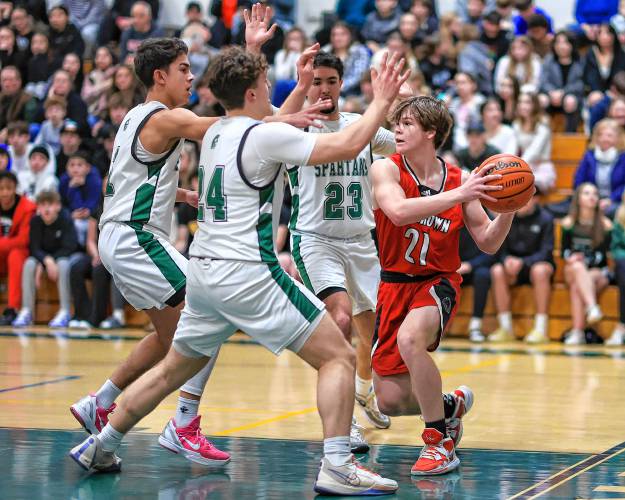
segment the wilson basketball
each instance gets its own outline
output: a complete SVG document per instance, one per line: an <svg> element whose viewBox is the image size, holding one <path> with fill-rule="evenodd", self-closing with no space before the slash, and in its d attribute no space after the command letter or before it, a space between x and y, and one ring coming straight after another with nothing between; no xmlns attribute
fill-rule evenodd
<svg viewBox="0 0 625 500"><path fill-rule="evenodd" d="M488 169L490 174L498 174L502 175L501 179L489 182L488 185L502 185L503 189L496 191L489 191L488 195L498 200L495 203L484 199L480 200L483 206L490 210L499 213L504 213L516 211L528 203L534 193L534 176L530 167L523 159L511 154L498 154L490 157L479 166L477 170Z"/></svg>

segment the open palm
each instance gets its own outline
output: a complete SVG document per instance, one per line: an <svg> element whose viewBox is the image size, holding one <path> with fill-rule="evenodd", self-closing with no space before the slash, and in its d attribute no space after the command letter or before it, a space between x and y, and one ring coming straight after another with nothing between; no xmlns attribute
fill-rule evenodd
<svg viewBox="0 0 625 500"><path fill-rule="evenodd" d="M271 7L267 7L259 3L257 3L251 6L251 12L246 9L243 14L246 26L245 33L246 44L248 48L260 49L262 45L272 38L277 28L276 23L269 27L273 14Z"/></svg>

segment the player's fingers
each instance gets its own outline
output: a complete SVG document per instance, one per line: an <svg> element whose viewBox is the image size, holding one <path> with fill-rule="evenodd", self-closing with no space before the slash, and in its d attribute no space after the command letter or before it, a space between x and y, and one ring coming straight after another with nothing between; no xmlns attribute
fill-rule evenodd
<svg viewBox="0 0 625 500"><path fill-rule="evenodd" d="M268 6L267 6L264 11L264 15L263 20L269 23L273 17L273 12L272 7Z"/></svg>
<svg viewBox="0 0 625 500"><path fill-rule="evenodd" d="M328 99L324 99L317 102L308 107L307 109L312 112L316 112L320 110L327 109L332 106L332 100Z"/></svg>
<svg viewBox="0 0 625 500"><path fill-rule="evenodd" d="M396 70L400 60L400 58L403 59L403 58L399 52L394 52L389 59L387 64L388 66L391 70L391 75L395 75Z"/></svg>
<svg viewBox="0 0 625 500"><path fill-rule="evenodd" d="M402 75L401 76L399 82L400 88L409 78L411 74L411 70L409 69L407 69L405 73ZM410 93L412 94L412 89L410 89Z"/></svg>
<svg viewBox="0 0 625 500"><path fill-rule="evenodd" d="M380 64L380 73L384 73L386 71L387 67L388 55L388 51L387 51L383 53L382 60ZM372 68L372 73L373 75L374 68ZM377 71L376 74L377 76Z"/></svg>
<svg viewBox="0 0 625 500"><path fill-rule="evenodd" d="M251 17L252 21L256 21L258 17L258 10L259 4L257 3L255 4L253 4L251 8Z"/></svg>
<svg viewBox="0 0 625 500"><path fill-rule="evenodd" d="M498 191L503 189L503 186L501 185L490 185L486 184L486 185L481 186L483 190L488 191Z"/></svg>
<svg viewBox="0 0 625 500"><path fill-rule="evenodd" d="M272 38L275 33L277 29L278 25L277 24L273 24L270 29L269 29L267 33L268 33Z"/></svg>
<svg viewBox="0 0 625 500"><path fill-rule="evenodd" d="M480 180L481 183L487 183L493 181L499 180L503 177L502 176L501 174L491 174L487 175L484 175Z"/></svg>
<svg viewBox="0 0 625 500"><path fill-rule="evenodd" d="M481 193L479 197L482 200L484 200L496 203L499 200L484 193Z"/></svg>
<svg viewBox="0 0 625 500"><path fill-rule="evenodd" d="M371 68L371 77L373 82L375 82L377 80L378 76L378 72L375 68Z"/></svg>
<svg viewBox="0 0 625 500"><path fill-rule="evenodd" d="M247 9L244 9L243 13L245 24L248 25L250 24L251 20L249 12Z"/></svg>

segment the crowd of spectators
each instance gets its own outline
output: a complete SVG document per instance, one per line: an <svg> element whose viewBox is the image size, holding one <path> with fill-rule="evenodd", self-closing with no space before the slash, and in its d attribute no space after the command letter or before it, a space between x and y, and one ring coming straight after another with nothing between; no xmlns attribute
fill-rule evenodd
<svg viewBox="0 0 625 500"><path fill-rule="evenodd" d="M485 339L481 321L490 284L496 291L499 328L488 337L493 341L513 338L509 288L516 283L533 284L537 315L526 340L539 343L547 338L549 300L553 273L553 215L563 217L562 254L574 312L573 327L565 341L582 343L585 327L601 319L597 294L613 278L621 288L621 318L610 340L613 344L625 341L625 210L622 205L625 180L625 12L616 1L576 1L576 23L556 31L550 13L536 6L533 0L458 0L454 11L441 14L436 0L338 0L335 12L327 12L313 37L295 23L296 0L264 0L274 8L275 36L262 49L269 63L274 105L280 105L297 83L296 61L305 48L315 41L344 62L340 109L361 114L372 99L370 68L379 65L385 52L402 52L411 71L410 84L414 93L434 95L448 104L455 126L440 155L470 171L494 153L509 153L521 156L533 169L539 193L543 197L556 187L557 171L551 159L551 141L555 122L566 132L586 132L589 142L574 179L575 196L556 205L543 207L538 197L517 215L510 239L496 257L482 256L467 236L461 244L465 282L477 284L469 335L477 342ZM97 226L115 134L127 111L144 100L145 91L133 72L133 54L144 39L166 35L180 36L187 44L195 82L188 108L203 116L219 116L225 112L208 89L204 73L212 57L225 45L244 43L243 9L251 6L251 0L212 1L207 12L197 1L185 5L185 24L175 31L159 18L159 0L57 0L0 1L0 271L7 275L8 300L0 324L24 326L36 321L35 296L44 274L59 287L60 308L49 326L114 327L124 326L124 302L100 261L97 246ZM172 242L185 254L197 228L195 209L181 204L172 228ZM197 188L198 144L186 143L180 162L180 187ZM283 223L278 250L289 250ZM612 272L607 264L610 250L616 264ZM290 272L297 274L288 259L281 259ZM93 280L91 297L87 292L86 280ZM287 203L282 219L285 224L289 214Z"/></svg>

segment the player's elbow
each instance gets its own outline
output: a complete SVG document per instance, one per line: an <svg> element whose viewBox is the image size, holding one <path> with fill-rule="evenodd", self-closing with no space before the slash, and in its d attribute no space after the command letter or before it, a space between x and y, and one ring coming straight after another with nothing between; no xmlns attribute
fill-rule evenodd
<svg viewBox="0 0 625 500"><path fill-rule="evenodd" d="M394 225L400 227L410 223L410 221L406 212L399 206L394 207L390 207L384 211L387 216Z"/></svg>

